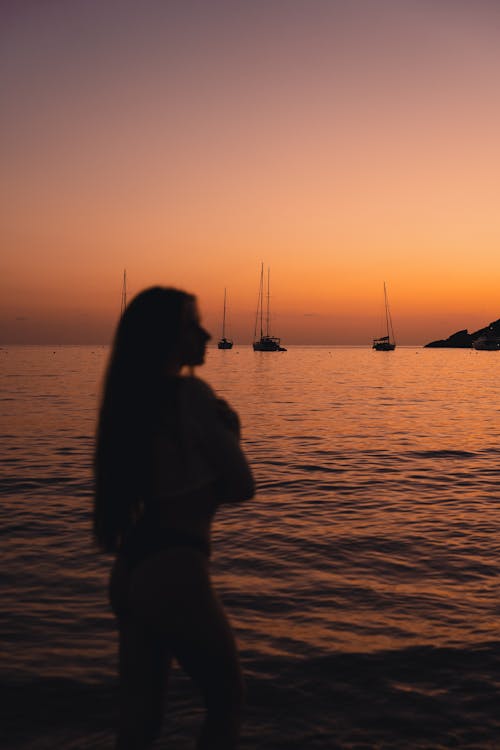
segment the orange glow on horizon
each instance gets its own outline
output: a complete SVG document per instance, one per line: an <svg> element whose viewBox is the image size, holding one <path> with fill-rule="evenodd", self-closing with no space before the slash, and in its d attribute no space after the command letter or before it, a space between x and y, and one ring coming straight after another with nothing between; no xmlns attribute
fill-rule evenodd
<svg viewBox="0 0 500 750"><path fill-rule="evenodd" d="M224 286L229 290L229 317L235 339L248 344L252 338L261 260L271 267L273 329L287 343L364 344L376 334L385 279L399 343L422 344L465 327L473 331L499 317L500 243L497 179L500 170L497 29L500 8L455 7L449 17L431 7L389 0L374 16L370 3L363 1L357 10L339 3L280 13L274 8L238 6L238 12L224 15L214 7L194 17L188 7L158 6L149 16L132 7L121 8L118 28L112 2L97 20L82 0L77 0L62 11L66 25L55 22L53 8L13 8L6 19L4 145L1 229L2 240L0 342L109 342L119 308L122 268L128 269L130 295L151 284L175 285L197 294L206 323L217 336Z"/></svg>

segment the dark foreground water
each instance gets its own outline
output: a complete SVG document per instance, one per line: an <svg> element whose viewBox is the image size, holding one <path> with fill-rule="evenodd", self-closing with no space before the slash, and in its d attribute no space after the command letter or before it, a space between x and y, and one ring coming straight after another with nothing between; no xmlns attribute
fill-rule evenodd
<svg viewBox="0 0 500 750"><path fill-rule="evenodd" d="M228 352L211 350L201 374L240 411L246 446L260 489L255 501L219 512L214 539L214 574L238 635L247 682L247 714L241 748L407 749L500 748L500 416L499 353L398 348L393 354L354 348L291 347L287 353L257 353L243 346ZM0 701L5 715L3 748L111 748L115 710L116 636L105 593L109 559L96 553L90 542L91 475L90 467L96 405L107 349L92 347L9 347L0 351L0 524L2 603L0 611ZM175 670L160 748L190 748L203 708L191 682Z"/></svg>

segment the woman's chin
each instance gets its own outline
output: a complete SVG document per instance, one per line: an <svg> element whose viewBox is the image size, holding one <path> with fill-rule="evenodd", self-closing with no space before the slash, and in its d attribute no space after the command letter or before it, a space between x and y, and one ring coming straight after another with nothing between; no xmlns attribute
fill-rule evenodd
<svg viewBox="0 0 500 750"><path fill-rule="evenodd" d="M192 360L189 364L189 366L199 366L204 364L205 360L205 352L204 352L197 356L198 357L193 357Z"/></svg>

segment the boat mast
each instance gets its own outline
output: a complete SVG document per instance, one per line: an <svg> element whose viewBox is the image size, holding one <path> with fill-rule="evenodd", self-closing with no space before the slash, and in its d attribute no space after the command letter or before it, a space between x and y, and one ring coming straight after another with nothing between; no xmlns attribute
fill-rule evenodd
<svg viewBox="0 0 500 750"><path fill-rule="evenodd" d="M222 337L224 340L225 336L225 328L226 308L226 288L224 288L224 297L223 314L222 333Z"/></svg>
<svg viewBox="0 0 500 750"><path fill-rule="evenodd" d="M389 340L390 333L389 328L388 304L387 300L386 285L385 280L383 284L384 288L384 299L385 309L386 327L386 331L388 339Z"/></svg>
<svg viewBox="0 0 500 750"><path fill-rule="evenodd" d="M262 340L263 334L263 263L262 261L261 268L260 293L259 292L260 306L260 337Z"/></svg>
<svg viewBox="0 0 500 750"><path fill-rule="evenodd" d="M124 269L123 274L122 292L121 299L121 310L120 315L122 316L126 308L127 304L127 286L126 269Z"/></svg>
<svg viewBox="0 0 500 750"><path fill-rule="evenodd" d="M261 337L262 339L262 283L263 263L261 269L261 274L257 306L256 311L255 323L254 330L254 342L257 338L257 330L259 319L259 314L260 312L260 317Z"/></svg>
<svg viewBox="0 0 500 750"><path fill-rule="evenodd" d="M267 290L267 299L266 322L266 336L269 336L269 331L270 309L270 268L268 267Z"/></svg>
<svg viewBox="0 0 500 750"><path fill-rule="evenodd" d="M386 289L386 284L384 280L384 294L385 308L386 322L386 326L388 341L392 341L392 343L395 343L395 339L391 316L388 301Z"/></svg>

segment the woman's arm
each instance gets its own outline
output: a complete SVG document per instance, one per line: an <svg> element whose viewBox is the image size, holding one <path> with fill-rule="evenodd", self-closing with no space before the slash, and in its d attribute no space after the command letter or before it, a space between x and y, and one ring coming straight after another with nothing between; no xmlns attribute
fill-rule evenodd
<svg viewBox="0 0 500 750"><path fill-rule="evenodd" d="M189 408L195 420L200 446L217 475L217 498L219 502L239 502L252 498L255 492L254 482L250 467L240 446L240 425L238 416L223 399L218 399L208 385L196 378L186 378L185 396L189 399Z"/></svg>

